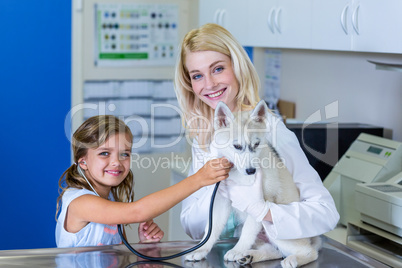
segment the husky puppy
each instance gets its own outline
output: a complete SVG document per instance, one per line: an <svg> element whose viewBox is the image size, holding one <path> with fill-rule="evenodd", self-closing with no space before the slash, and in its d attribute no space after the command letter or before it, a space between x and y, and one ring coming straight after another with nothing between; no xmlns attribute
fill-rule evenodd
<svg viewBox="0 0 402 268"><path fill-rule="evenodd" d="M252 111L244 112L239 112L234 115L224 103L220 101L215 110L214 136L210 147L211 153L218 157L225 157L235 165L229 173L229 178L224 181L225 186L230 188L232 184L241 185L250 185L254 183L257 170L261 171L264 200L279 204L286 204L300 201L298 190L291 175L275 150L266 138L268 117L270 112L265 102L261 100ZM241 234L237 244L223 256L225 261L234 261L242 265L268 260L284 258L281 262L282 267L297 267L316 260L318 256L318 251L321 246L321 241L319 237L289 240L279 240L268 237L269 242L264 242L256 237L263 229L262 223L242 212L235 209L236 215L240 221L244 221ZM198 261L204 259L218 239L227 222L232 209L230 200L221 195L218 190L213 209L213 226L210 238L202 247L186 256L186 261ZM206 225L206 234L209 227Z"/></svg>

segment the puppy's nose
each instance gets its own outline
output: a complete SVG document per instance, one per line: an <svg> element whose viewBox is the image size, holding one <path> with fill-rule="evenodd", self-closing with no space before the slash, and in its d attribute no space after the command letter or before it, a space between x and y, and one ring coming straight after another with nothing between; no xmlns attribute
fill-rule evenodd
<svg viewBox="0 0 402 268"><path fill-rule="evenodd" d="M256 170L255 168L248 168L250 169L246 169L246 173L249 175L251 175L255 174Z"/></svg>

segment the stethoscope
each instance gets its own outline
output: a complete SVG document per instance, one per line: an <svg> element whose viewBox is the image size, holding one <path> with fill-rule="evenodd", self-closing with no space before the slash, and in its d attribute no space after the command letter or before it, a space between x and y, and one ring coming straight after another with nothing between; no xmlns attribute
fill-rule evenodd
<svg viewBox="0 0 402 268"><path fill-rule="evenodd" d="M212 232L213 206L217 190L219 186L220 182L216 182L211 198L210 206L209 211L209 225L207 234L201 242L195 246L182 252L173 255L162 257L153 257L144 255L137 251L128 243L123 234L122 229L122 225L120 224L117 225L118 231L122 241L130 251L139 257L147 260L154 261L162 261L171 259L179 257L189 253L199 248L205 244L208 240ZM96 195L100 197L100 196L96 191L87 178L78 163L77 168L79 173L86 181ZM86 162L83 163L86 164Z"/></svg>

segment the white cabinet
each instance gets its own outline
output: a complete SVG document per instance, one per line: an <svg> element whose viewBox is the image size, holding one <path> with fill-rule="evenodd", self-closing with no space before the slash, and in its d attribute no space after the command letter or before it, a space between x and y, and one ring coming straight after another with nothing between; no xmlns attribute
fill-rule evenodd
<svg viewBox="0 0 402 268"><path fill-rule="evenodd" d="M389 0L385 1L377 0L314 0L313 4L312 19L312 49L336 50L355 51L369 52L402 53L402 36L400 32L402 28L402 1L396 0Z"/></svg>
<svg viewBox="0 0 402 268"><path fill-rule="evenodd" d="M249 36L247 45L269 47L296 48L311 48L311 40L312 0L266 0L262 1L258 0L250 0L249 3Z"/></svg>
<svg viewBox="0 0 402 268"><path fill-rule="evenodd" d="M396 0L262 0L199 0L199 7L200 25L210 22L218 23L228 29L239 41L243 45L247 46L333 50L390 53L402 53L402 0Z"/></svg>
<svg viewBox="0 0 402 268"><path fill-rule="evenodd" d="M351 50L352 41L351 37L353 32L351 21L351 12L353 11L352 2L349 0L314 0L313 4L312 19L312 49L335 50Z"/></svg>
<svg viewBox="0 0 402 268"><path fill-rule="evenodd" d="M199 25L203 25L207 23L214 23L221 24L218 22L220 22L222 14L222 9L224 8L227 1L225 0L200 0L199 3Z"/></svg>
<svg viewBox="0 0 402 268"><path fill-rule="evenodd" d="M355 21L356 33L353 37L352 42L352 50L359 51L393 53L402 53L402 1L398 0L389 0L385 1L381 0L366 0L362 1L356 1L355 6Z"/></svg>
<svg viewBox="0 0 402 268"><path fill-rule="evenodd" d="M252 46L263 47L277 47L277 37L279 33L278 27L279 29L278 21L279 17L277 14L277 5L276 7L277 0L267 0L263 1L253 0L249 0L250 5L248 11L248 26L250 30L249 37L247 41L246 45Z"/></svg>
<svg viewBox="0 0 402 268"><path fill-rule="evenodd" d="M215 23L220 25L224 27L229 30L240 43L243 44L247 41L247 35L248 31L247 26L247 12L249 4L247 0L199 0L199 24L202 25L206 23Z"/></svg>

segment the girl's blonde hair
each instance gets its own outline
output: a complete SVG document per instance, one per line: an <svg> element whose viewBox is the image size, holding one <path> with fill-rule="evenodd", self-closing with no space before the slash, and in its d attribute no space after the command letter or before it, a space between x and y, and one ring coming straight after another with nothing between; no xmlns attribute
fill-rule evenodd
<svg viewBox="0 0 402 268"><path fill-rule="evenodd" d="M175 90L179 103L184 115L184 119L191 137L198 137L199 144L203 147L209 145L213 131L214 110L202 101L195 95L191 85L191 81L188 69L186 67L186 55L191 52L208 51L213 51L221 53L229 57L231 61L235 76L239 85L239 90L236 98L238 110L247 110L252 108L258 103L259 99L260 80L254 67L243 47L239 43L226 29L216 24L209 23L202 26L187 33L183 40L177 60L175 74Z"/></svg>
<svg viewBox="0 0 402 268"><path fill-rule="evenodd" d="M57 221L57 215L61 207L61 203L62 197L66 190L70 188L85 189L92 191L91 187L79 173L77 167L79 159L86 156L88 149L95 149L105 143L108 138L114 135L124 133L128 136L127 144L131 147L133 139L133 135L129 127L121 120L114 116L108 115L99 115L88 119L74 132L72 139L72 147L74 159L74 163L63 173L59 180L60 194L57 200L56 219ZM115 187L112 187L112 193L116 201L125 202L129 202L134 200L134 194L133 190L134 178L132 171L130 169L129 173L122 183Z"/></svg>

